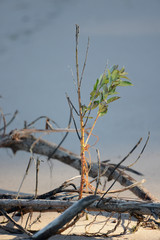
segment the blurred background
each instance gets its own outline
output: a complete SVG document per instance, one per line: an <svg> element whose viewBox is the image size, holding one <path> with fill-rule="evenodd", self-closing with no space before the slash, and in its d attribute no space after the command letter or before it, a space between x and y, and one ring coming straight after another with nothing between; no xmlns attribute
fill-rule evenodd
<svg viewBox="0 0 160 240"><path fill-rule="evenodd" d="M134 168L144 173L146 181L145 185L155 196L160 197L160 148L160 126L159 93L160 81L159 77L160 61L160 0L138 0L83 0L79 1L71 0L66 1L62 0L13 0L0 0L0 96L0 108L6 115L6 120L10 119L17 109L19 113L13 123L9 126L8 131L23 128L25 119L28 123L40 116L45 115L57 122L60 127L66 127L69 119L69 109L65 94L67 93L77 108L78 104L73 77L76 78L75 63L75 24L80 25L79 48L79 61L80 73L83 66L87 44L88 37L90 37L90 43L88 57L82 85L82 102L87 104L89 100L89 95L97 78L103 73L107 62L109 67L115 64L125 67L134 86L132 87L118 88L121 99L111 104L108 113L98 121L94 133L99 136L99 143L91 150L92 156L92 161L96 161L95 147L100 150L101 160L109 159L116 164L128 153L142 136L143 142L126 162L127 166L135 160L143 147L149 130L151 135L147 148ZM0 188L10 190L17 191L29 159L29 153L19 152L14 156L10 150L0 149ZM50 164L46 161L45 157L41 157L42 162L40 168L39 192L44 192L57 186L69 177L77 175L76 171L71 169L67 166L52 160L53 165L52 178L50 174ZM79 155L79 143L76 134L71 133L62 146ZM33 164L22 190L24 192L34 193L35 165ZM57 134L52 134L44 138L58 144L63 135ZM45 120L41 120L33 126L40 128L45 128ZM92 121L88 123L88 127L92 126Z"/></svg>

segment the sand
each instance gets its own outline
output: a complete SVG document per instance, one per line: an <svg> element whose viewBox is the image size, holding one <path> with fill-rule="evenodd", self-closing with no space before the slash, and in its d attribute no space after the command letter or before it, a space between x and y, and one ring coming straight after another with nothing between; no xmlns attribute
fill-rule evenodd
<svg viewBox="0 0 160 240"><path fill-rule="evenodd" d="M130 224L128 230L126 234L122 236L112 236L113 235L121 233L128 222L128 216L127 214L123 214L121 224L117 228L116 232L112 233L110 237L105 238L104 236L97 236L99 237L93 236L88 237L82 236L83 234L84 236L86 229L88 233L95 233L99 231L102 233L106 233L109 229L113 229L116 223L117 223L117 219L116 216L114 216L108 220L107 224L104 226L106 222L107 217L109 216L108 214L104 216L104 213L97 216L96 221L94 217L98 214L94 212L95 213L88 214L88 219L86 219L86 216L82 217L76 224L75 226L68 229L60 235L56 235L48 239L55 239L62 240L60 239L74 240L78 240L80 239L85 240L85 239L89 240L100 239L119 239L128 240L126 239L135 240L135 239L142 240L146 240L150 239L155 240L160 240L160 230L149 227L143 228L145 227L140 227L137 232L132 232L136 223L133 218ZM38 230L42 228L58 216L61 213L42 213L40 220L33 225L31 227L32 230ZM1 229L0 232L0 238L1 240L12 239L23 239L27 236L24 234L10 234L5 231ZM27 215L25 215L22 220L17 217L13 218L15 219L17 223L22 224L23 228L25 226ZM32 222L38 217L39 213L34 213L32 217ZM6 225L9 227L14 226L10 223ZM4 219L1 216L0 220Z"/></svg>

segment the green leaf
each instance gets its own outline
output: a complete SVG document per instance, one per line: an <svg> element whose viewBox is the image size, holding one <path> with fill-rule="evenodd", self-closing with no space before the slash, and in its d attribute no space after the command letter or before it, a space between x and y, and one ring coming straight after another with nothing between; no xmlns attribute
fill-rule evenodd
<svg viewBox="0 0 160 240"><path fill-rule="evenodd" d="M116 81L119 76L119 71L117 69L113 71L112 74L112 80L115 81Z"/></svg>
<svg viewBox="0 0 160 240"><path fill-rule="evenodd" d="M95 84L93 90L97 90L98 82L99 84L99 79L97 79Z"/></svg>
<svg viewBox="0 0 160 240"><path fill-rule="evenodd" d="M125 68L123 66L120 71L120 73L124 73L125 72Z"/></svg>
<svg viewBox="0 0 160 240"><path fill-rule="evenodd" d="M106 83L103 87L103 98L104 100L107 99L108 95L108 88Z"/></svg>
<svg viewBox="0 0 160 240"><path fill-rule="evenodd" d="M115 91L110 91L108 95L116 95L120 93L118 92L117 92L114 90Z"/></svg>
<svg viewBox="0 0 160 240"><path fill-rule="evenodd" d="M120 82L118 86L133 86L133 84L132 83L128 81L124 81L120 80Z"/></svg>
<svg viewBox="0 0 160 240"><path fill-rule="evenodd" d="M114 70L118 69L118 65L113 65L111 69L110 70L111 74Z"/></svg>
<svg viewBox="0 0 160 240"><path fill-rule="evenodd" d="M93 110L94 109L99 105L99 101L94 101L92 104L91 110L92 109Z"/></svg>
<svg viewBox="0 0 160 240"><path fill-rule="evenodd" d="M108 75L109 79L108 88L109 89L112 83L112 76L110 70L108 68Z"/></svg>
<svg viewBox="0 0 160 240"><path fill-rule="evenodd" d="M98 88L100 89L102 86L103 78L104 74L101 74L100 79L99 77Z"/></svg>
<svg viewBox="0 0 160 240"><path fill-rule="evenodd" d="M90 100L93 100L97 98L100 94L100 92L96 90L93 90L90 94Z"/></svg>
<svg viewBox="0 0 160 240"><path fill-rule="evenodd" d="M105 102L103 102L99 104L99 109L98 114L99 112L100 116L102 116L106 114L108 109L108 104Z"/></svg>
<svg viewBox="0 0 160 240"><path fill-rule="evenodd" d="M102 87L104 84L108 84L109 82L108 76L104 74L103 76Z"/></svg>
<svg viewBox="0 0 160 240"><path fill-rule="evenodd" d="M100 92L100 100L99 101L100 103L104 101L103 94L103 92Z"/></svg>
<svg viewBox="0 0 160 240"><path fill-rule="evenodd" d="M128 73L124 71L125 72L120 73L120 75L128 75Z"/></svg>
<svg viewBox="0 0 160 240"><path fill-rule="evenodd" d="M81 106L82 110L82 114L85 114L86 113L88 109L87 110L87 106L83 105Z"/></svg>
<svg viewBox="0 0 160 240"><path fill-rule="evenodd" d="M114 97L112 97L106 101L108 102L106 103L110 103L119 99L121 97L116 96Z"/></svg>
<svg viewBox="0 0 160 240"><path fill-rule="evenodd" d="M127 76L123 75L125 76L121 75L120 78L124 78L128 80L130 80Z"/></svg>

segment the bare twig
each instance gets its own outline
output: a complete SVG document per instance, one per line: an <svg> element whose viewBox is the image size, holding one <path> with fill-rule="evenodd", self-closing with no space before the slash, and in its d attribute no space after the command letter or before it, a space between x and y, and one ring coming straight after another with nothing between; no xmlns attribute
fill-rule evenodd
<svg viewBox="0 0 160 240"><path fill-rule="evenodd" d="M52 157L56 152L58 149L62 144L65 140L68 135L69 132L66 132L66 133L60 142L57 146L57 148L55 148L55 149L52 153L48 158L48 161L51 157L52 159ZM72 116L72 111L70 108L70 115L68 125L68 129L70 129L71 122Z"/></svg>
<svg viewBox="0 0 160 240"><path fill-rule="evenodd" d="M98 174L96 184L95 193L94 194L96 195L98 187L100 183L100 174L101 176L100 167L100 154L98 149L96 149L97 155L98 165L97 163L98 167Z"/></svg>
<svg viewBox="0 0 160 240"><path fill-rule="evenodd" d="M18 192L16 198L17 199L18 199L20 191L25 179L28 174L29 169L31 165L31 163L33 159L34 158L30 157L26 170L21 183L19 187Z"/></svg>
<svg viewBox="0 0 160 240"><path fill-rule="evenodd" d="M2 110L0 108L0 112L2 116L4 127L0 129L0 131L3 130L3 135L5 135L6 130L6 126L7 126L5 117Z"/></svg>
<svg viewBox="0 0 160 240"><path fill-rule="evenodd" d="M133 163L128 166L128 168L132 167L140 158L146 147L150 137L150 132L148 132L148 136L143 148L142 149L142 150L139 155L138 157Z"/></svg>
<svg viewBox="0 0 160 240"><path fill-rule="evenodd" d="M14 218L12 218L6 213L7 212L2 209L0 209L0 212L10 221L22 232L28 235L28 236L32 236L32 235L29 231L25 230L22 226L16 223L13 219Z"/></svg>
<svg viewBox="0 0 160 240"><path fill-rule="evenodd" d="M121 160L111 172L108 178L108 182L109 181L112 179L112 175L117 168L130 156L140 143L142 140L142 138L140 138L140 139L137 143L127 155Z"/></svg>
<svg viewBox="0 0 160 240"><path fill-rule="evenodd" d="M85 59L82 71L80 79L80 87L82 82L84 72L86 65L88 53L89 47L89 38L88 36L88 41L87 46Z"/></svg>
<svg viewBox="0 0 160 240"><path fill-rule="evenodd" d="M45 119L44 118L49 120L47 121L51 121L54 125L55 123L55 126L58 128L60 128L58 124L53 120L46 116L41 116L37 118L26 126L27 128L31 126L35 123L41 119Z"/></svg>
<svg viewBox="0 0 160 240"><path fill-rule="evenodd" d="M18 111L17 109L8 123L6 123L5 128L7 128L13 121L18 113ZM4 126L3 128L0 128L0 131L4 130Z"/></svg>
<svg viewBox="0 0 160 240"><path fill-rule="evenodd" d="M37 198L38 190L38 177L39 171L40 161L38 157L37 156L36 165L36 180L35 193L35 198Z"/></svg>
<svg viewBox="0 0 160 240"><path fill-rule="evenodd" d="M78 131L77 125L75 119L73 115L73 113L72 109L74 109L75 112L79 115L79 114L72 103L70 99L67 95L66 93L67 100L69 105L70 110L74 125L79 141L81 138Z"/></svg>

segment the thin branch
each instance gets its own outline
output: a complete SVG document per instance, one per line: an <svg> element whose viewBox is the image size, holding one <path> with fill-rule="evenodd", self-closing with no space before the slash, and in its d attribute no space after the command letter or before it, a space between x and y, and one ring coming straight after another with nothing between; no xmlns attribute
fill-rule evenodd
<svg viewBox="0 0 160 240"><path fill-rule="evenodd" d="M117 168L130 156L140 143L142 140L142 138L140 138L140 139L137 143L127 155L119 162L111 172L108 178L108 182L109 181L112 179L112 175Z"/></svg>
<svg viewBox="0 0 160 240"><path fill-rule="evenodd" d="M77 80L77 87L80 88L79 74L79 70L78 57L78 46L79 32L79 27L76 23L76 66Z"/></svg>
<svg viewBox="0 0 160 240"><path fill-rule="evenodd" d="M15 118L18 113L18 111L17 109L8 123L6 123L5 128L6 128L10 125ZM1 132L4 128L5 127L1 128L0 129Z"/></svg>
<svg viewBox="0 0 160 240"><path fill-rule="evenodd" d="M70 100L70 99L67 95L66 93L66 96L69 106L71 114L71 116L73 120L74 125L77 135L80 141L81 138L78 132L77 124L76 123L75 118L74 118L72 109L74 109L77 114L79 115L79 114L75 108L74 107L74 106Z"/></svg>
<svg viewBox="0 0 160 240"><path fill-rule="evenodd" d="M10 217L7 213L7 212L2 209L0 209L0 212L10 221L22 232L28 235L28 236L32 236L32 235L29 231L25 230L22 226L16 223L13 219L13 218Z"/></svg>
<svg viewBox="0 0 160 240"><path fill-rule="evenodd" d="M58 149L62 144L65 140L68 135L69 132L66 132L66 133L60 142L52 153L48 158L48 161L51 157L52 159L52 157L56 152ZM68 129L70 129L71 122L72 116L72 110L70 107L70 115L68 125ZM78 130L77 131L78 133Z"/></svg>
<svg viewBox="0 0 160 240"><path fill-rule="evenodd" d="M7 126L5 117L2 110L0 108L0 110L2 117L4 125L4 127L0 129L1 130L3 130L3 135L5 135L6 129Z"/></svg>
<svg viewBox="0 0 160 240"><path fill-rule="evenodd" d="M137 159L134 161L136 162L134 162L128 166L128 168L133 167L131 166L135 165L135 163L139 160L147 145L150 137L150 132L148 132L148 136L143 148L142 149L142 150L139 155Z"/></svg>
<svg viewBox="0 0 160 240"><path fill-rule="evenodd" d="M40 161L38 157L37 156L36 165L36 180L35 193L35 198L37 198L38 192L38 177L39 171Z"/></svg>
<svg viewBox="0 0 160 240"><path fill-rule="evenodd" d="M85 146L86 146L88 142L94 128L96 123L99 116L99 114L97 114L96 118L89 133L87 138L85 142Z"/></svg>
<svg viewBox="0 0 160 240"><path fill-rule="evenodd" d="M66 93L66 97L68 101L69 105L71 105L72 109L75 111L78 116L79 116L79 114L75 107L74 106L68 95Z"/></svg>
<svg viewBox="0 0 160 240"><path fill-rule="evenodd" d="M54 123L56 127L59 128L60 128L58 124L53 120L46 116L41 116L35 119L35 120L28 124L27 124L26 128L27 126L27 128L31 126L35 123L41 119L45 118L46 119L47 119L53 123L53 125Z"/></svg>
<svg viewBox="0 0 160 240"><path fill-rule="evenodd" d="M16 198L17 199L18 199L20 191L25 179L28 174L29 169L32 161L33 159L33 157L30 157L29 162L27 166L26 170L21 183L19 187L18 192Z"/></svg>
<svg viewBox="0 0 160 240"><path fill-rule="evenodd" d="M89 38L88 36L88 41L87 46L85 59L82 71L80 79L80 87L82 82L84 72L86 65L88 53L89 47Z"/></svg>
<svg viewBox="0 0 160 240"><path fill-rule="evenodd" d="M97 179L96 184L95 193L94 194L96 195L98 187L100 183L100 174L101 176L100 167L100 154L98 149L96 149L97 155L98 165L97 163L98 167L98 175L96 181Z"/></svg>
<svg viewBox="0 0 160 240"><path fill-rule="evenodd" d="M71 72L72 77L74 85L75 85L75 89L77 90L77 84L75 80L72 68L69 66L68 66Z"/></svg>

